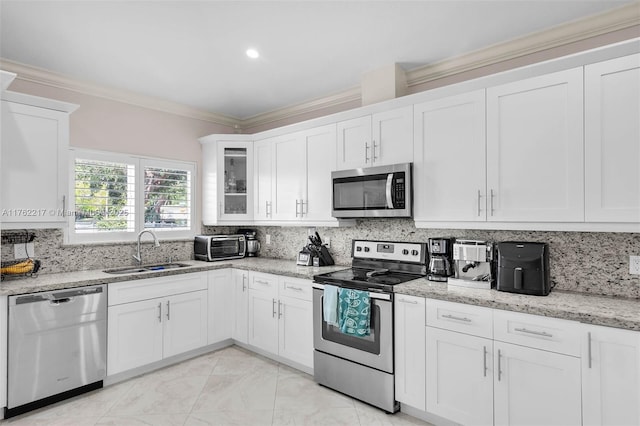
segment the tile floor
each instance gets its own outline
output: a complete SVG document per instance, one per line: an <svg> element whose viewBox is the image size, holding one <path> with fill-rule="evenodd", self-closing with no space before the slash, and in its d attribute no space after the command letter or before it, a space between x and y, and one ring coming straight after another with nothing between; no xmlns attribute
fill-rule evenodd
<svg viewBox="0 0 640 426"><path fill-rule="evenodd" d="M23 425L45 425L49 426L68 425L157 425L161 426L226 425L429 425L419 420L401 413L391 415L341 394L317 385L311 376L239 348L234 346L208 354L20 416L0 422L6 426Z"/></svg>

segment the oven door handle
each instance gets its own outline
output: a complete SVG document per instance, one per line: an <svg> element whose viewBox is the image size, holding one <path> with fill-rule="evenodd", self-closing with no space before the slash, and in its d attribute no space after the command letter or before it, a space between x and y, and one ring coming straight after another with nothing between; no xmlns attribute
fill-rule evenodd
<svg viewBox="0 0 640 426"><path fill-rule="evenodd" d="M391 295L386 293L381 293L373 292L369 291L370 298L373 299L388 301L391 301ZM312 288L323 291L324 289L325 288L323 284L313 282L315 283L312 284ZM332 284L330 285L335 285L336 287L340 287L342 286L336 284Z"/></svg>

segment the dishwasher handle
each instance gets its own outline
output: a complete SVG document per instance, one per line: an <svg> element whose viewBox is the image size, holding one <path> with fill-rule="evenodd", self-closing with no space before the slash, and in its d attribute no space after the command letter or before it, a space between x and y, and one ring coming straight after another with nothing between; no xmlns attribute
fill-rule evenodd
<svg viewBox="0 0 640 426"><path fill-rule="evenodd" d="M67 297L66 298L56 299L50 300L49 303L50 305L57 306L63 304L72 302L74 299L75 298Z"/></svg>

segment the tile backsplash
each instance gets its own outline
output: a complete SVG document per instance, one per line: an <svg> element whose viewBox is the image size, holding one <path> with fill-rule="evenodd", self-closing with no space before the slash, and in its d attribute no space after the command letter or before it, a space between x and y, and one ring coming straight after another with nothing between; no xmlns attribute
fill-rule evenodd
<svg viewBox="0 0 640 426"><path fill-rule="evenodd" d="M460 230L416 229L412 220L405 219L358 220L356 226L341 228L316 228L322 237L329 237L331 241L330 251L337 265L349 265L351 261L351 241L356 238L361 239L425 242L432 237L450 237L485 240L496 242L512 240L547 242L550 248L551 279L556 289L623 297L640 298L640 276L629 275L629 255L640 255L640 233L601 233L567 232ZM132 257L136 250L136 243L64 246L62 230L57 229L33 230L36 235L35 244L36 258L42 261L41 274L115 267L134 264ZM261 246L259 256L295 260L297 253L307 242L308 227L261 227L255 227ZM142 246L142 256L145 263L193 259L193 241L161 241L160 247L155 248L149 239ZM203 227L203 234L215 234L236 233L237 227ZM13 259L13 246L5 243L2 247L2 261ZM270 235L271 244L265 244L266 234ZM12 231L2 231L3 235Z"/></svg>

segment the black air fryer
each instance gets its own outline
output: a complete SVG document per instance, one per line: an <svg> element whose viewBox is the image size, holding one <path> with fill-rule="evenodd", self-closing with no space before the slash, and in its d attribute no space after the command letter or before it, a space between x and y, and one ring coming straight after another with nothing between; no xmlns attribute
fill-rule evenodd
<svg viewBox="0 0 640 426"><path fill-rule="evenodd" d="M497 244L497 256L498 260L497 271L497 291L546 296L550 293L550 286L548 244L532 242L502 242Z"/></svg>

